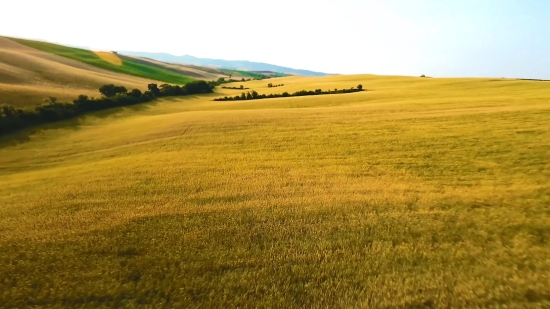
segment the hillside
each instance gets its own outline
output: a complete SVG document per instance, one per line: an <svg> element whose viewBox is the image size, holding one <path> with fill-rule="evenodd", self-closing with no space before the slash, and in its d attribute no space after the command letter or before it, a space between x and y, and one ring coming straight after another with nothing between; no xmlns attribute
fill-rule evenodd
<svg viewBox="0 0 550 309"><path fill-rule="evenodd" d="M149 66L145 64L136 62L129 59L120 59L117 55L110 52L96 52L89 50L70 47L51 43L14 38L8 38L11 40L21 44L38 50L72 59L101 68L115 72L153 79L168 83L183 84L194 79L169 71L162 68Z"/></svg>
<svg viewBox="0 0 550 309"><path fill-rule="evenodd" d="M124 86L130 89L136 88L144 90L148 83L159 81L114 72L96 67L76 60L31 48L6 38L0 37L0 104L7 104L20 107L39 104L43 102L45 98L51 96L70 101L80 94L97 96L97 89L102 85L111 83Z"/></svg>
<svg viewBox="0 0 550 309"><path fill-rule="evenodd" d="M120 55L110 52L95 52L84 49L65 46L44 42L12 38L0 37L0 104L9 104L17 107L37 105L41 103L48 97L52 96L62 100L72 100L81 94L92 96L98 96L97 89L106 84L112 84L121 85L131 89L145 90L148 83L167 83L182 84L196 79L207 80L213 80L233 74L234 78L250 78L246 75L233 72L227 73L217 69L187 65L165 63L150 59Z"/></svg>
<svg viewBox="0 0 550 309"><path fill-rule="evenodd" d="M207 67L165 62L144 57L130 56L119 54L118 56L122 59L139 63L149 66L160 68L179 74L197 79L206 80L216 80L221 77L226 78L231 74L233 78L250 78L250 72L239 72Z"/></svg>
<svg viewBox="0 0 550 309"><path fill-rule="evenodd" d="M145 57L171 63L182 63L201 66L248 71L265 71L288 74L290 75L313 76L325 76L331 74L307 70L295 69L271 64L258 62L254 62L243 60L228 60L204 58L200 58L188 55L176 56L170 54L164 53L134 52L133 51L120 51L121 54L141 57Z"/></svg>
<svg viewBox="0 0 550 309"><path fill-rule="evenodd" d="M269 80L285 86L269 89L265 80L239 83L260 93L353 87L362 84L368 91L351 94L214 103L216 97L240 94L240 90L218 89L216 94L159 100L154 103L110 110L0 139L0 266L0 303L8 308L45 307L281 308L544 308L550 306L550 263L550 185L550 88L543 82L491 79L447 79L360 75L312 78L295 76Z"/></svg>

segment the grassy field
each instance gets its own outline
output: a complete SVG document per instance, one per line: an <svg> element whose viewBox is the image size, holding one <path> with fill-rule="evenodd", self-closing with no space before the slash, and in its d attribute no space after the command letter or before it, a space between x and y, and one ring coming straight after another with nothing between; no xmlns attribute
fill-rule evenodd
<svg viewBox="0 0 550 309"><path fill-rule="evenodd" d="M83 49L69 47L45 42L13 38L9 39L26 46L45 52L73 59L93 66L119 73L127 74L150 79L177 84L184 84L195 79L161 68L151 66L126 59L121 60L121 64L115 63L111 60L107 61L92 51Z"/></svg>
<svg viewBox="0 0 550 309"><path fill-rule="evenodd" d="M280 78L280 91L347 88L361 84L369 91L351 94L235 102L215 102L211 99L240 91L223 89L212 95L160 101L101 113L0 139L0 308L46 307L259 308L544 308L550 306L550 90L545 83L495 79L432 79L362 75L315 78L295 77ZM265 80L245 83L260 93L271 92Z"/></svg>
<svg viewBox="0 0 550 309"><path fill-rule="evenodd" d="M227 78L227 75L223 74L221 70L219 69L204 67L199 67L186 64L176 63L169 63L156 60L149 58L123 55L119 55L120 58L143 64L154 67L158 67L172 72L193 78L207 81L216 80L221 77Z"/></svg>
<svg viewBox="0 0 550 309"><path fill-rule="evenodd" d="M222 71L226 74L231 74L232 76L236 76L246 78L246 79L251 78L263 78L266 76L263 74L241 70L237 70L223 69Z"/></svg>
<svg viewBox="0 0 550 309"><path fill-rule="evenodd" d="M267 77L288 77L293 75L283 73L267 71L250 71L240 70L222 69L222 71L226 74L231 74L233 78L237 79L242 77L246 79L250 78L254 79L255 78L261 79Z"/></svg>

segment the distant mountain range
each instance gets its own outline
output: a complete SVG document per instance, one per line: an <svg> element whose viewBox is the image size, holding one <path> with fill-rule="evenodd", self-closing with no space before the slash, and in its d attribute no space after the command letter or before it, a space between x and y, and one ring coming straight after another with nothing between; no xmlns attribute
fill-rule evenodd
<svg viewBox="0 0 550 309"><path fill-rule="evenodd" d="M217 67L227 69L253 71L267 71L290 74L292 75L315 76L335 75L325 73L306 70L296 69L265 63L242 60L226 60L218 59L200 58L188 55L177 56L166 53L133 52L131 51L118 51L119 54L131 56L143 57L165 62L174 63L181 63L202 66Z"/></svg>

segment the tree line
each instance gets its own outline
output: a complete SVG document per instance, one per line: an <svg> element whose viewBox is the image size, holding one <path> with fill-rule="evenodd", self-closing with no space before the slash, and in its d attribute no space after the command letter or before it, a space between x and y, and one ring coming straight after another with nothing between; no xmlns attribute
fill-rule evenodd
<svg viewBox="0 0 550 309"><path fill-rule="evenodd" d="M259 94L255 91L243 93L239 95L232 97L226 96L222 98L217 98L213 101L228 101L251 100L266 99L270 98L291 97L307 96L318 95L339 94L359 92L364 90L362 85L358 85L357 88L353 87L349 89L337 89L325 91L321 89L317 89L314 91L309 91L303 90L292 93L284 92L280 94L268 94L270 95L263 94Z"/></svg>
<svg viewBox="0 0 550 309"><path fill-rule="evenodd" d="M271 76L268 76L261 74L249 71L235 70L224 70L226 71L221 70L223 74L229 75L230 80L232 76L232 74L237 74L250 77L254 80L260 80L272 78ZM250 81L252 79L248 78L246 81ZM243 77L241 81L245 81Z"/></svg>
<svg viewBox="0 0 550 309"><path fill-rule="evenodd" d="M250 89L251 88L246 88L242 85L238 86L240 87L232 87L222 86L221 88L225 89L244 90Z"/></svg>
<svg viewBox="0 0 550 309"><path fill-rule="evenodd" d="M249 79L241 78L243 79L239 79L241 80L231 78L231 75L229 79L226 79L222 77L218 78L218 80L216 81L211 82L211 83L215 83L217 85L226 84L224 83L242 82L251 81L250 77Z"/></svg>
<svg viewBox="0 0 550 309"><path fill-rule="evenodd" d="M284 84L281 84L275 85L271 83L269 83L268 86L268 88L270 88L284 86Z"/></svg>
<svg viewBox="0 0 550 309"><path fill-rule="evenodd" d="M110 108L133 105L141 103L149 102L159 97L192 95L197 94L212 93L215 86L216 82L197 81L193 81L181 86L177 85L163 84L159 86L153 83L148 85L148 90L143 92L138 89L134 89L129 92L124 86L116 86L112 84L101 86L99 90L101 97L96 98L83 95L78 96L72 103L68 102L59 102L54 96L47 99L44 104L31 108L18 108L8 105L4 105L0 106L0 135L20 129L33 126L62 120L82 115L88 112L97 111Z"/></svg>

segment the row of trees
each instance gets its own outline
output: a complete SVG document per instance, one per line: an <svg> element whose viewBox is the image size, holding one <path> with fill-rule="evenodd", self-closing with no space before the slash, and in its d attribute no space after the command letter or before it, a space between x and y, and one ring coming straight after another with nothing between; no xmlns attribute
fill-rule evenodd
<svg viewBox="0 0 550 309"><path fill-rule="evenodd" d="M240 87L231 87L223 86L220 88L227 89L231 89L242 90L246 90L250 88L246 88L242 85L238 86Z"/></svg>
<svg viewBox="0 0 550 309"><path fill-rule="evenodd" d="M284 86L284 84L272 85L274 84L270 83L268 84L268 88L270 88Z"/></svg>
<svg viewBox="0 0 550 309"><path fill-rule="evenodd" d="M165 84L159 86L156 84L149 84L147 91L143 92L138 89L134 89L129 91L124 87L111 84L102 86L99 90L101 97L96 98L83 95L78 96L72 103L68 102L59 102L54 96L47 99L45 103L34 108L17 108L7 105L0 106L0 135L20 129L32 126L66 119L84 114L88 112L101 110L116 107L127 106L151 101L158 97L191 95L209 93L213 92L213 86L211 82L199 81L193 81L182 86Z"/></svg>
<svg viewBox="0 0 550 309"><path fill-rule="evenodd" d="M227 83L240 82L251 81L250 77L249 79L242 78L241 80L233 79L231 77L228 79L226 79L222 77L221 77L217 79L219 80L212 82L216 84L216 86Z"/></svg>
<svg viewBox="0 0 550 309"><path fill-rule="evenodd" d="M280 75L279 75L277 73L270 75L259 74L255 74L254 78L253 76L253 80L262 80L271 79L277 77L282 77L286 76L284 74Z"/></svg>
<svg viewBox="0 0 550 309"><path fill-rule="evenodd" d="M265 99L272 98L289 97L308 96L317 95L338 94L351 93L363 91L363 86L358 84L357 88L353 87L349 89L343 89L339 90L337 89L324 91L321 89L317 89L314 91L309 91L303 90L292 93L284 92L280 94L268 94L270 95L263 94L259 94L255 91L243 93L239 95L232 97L226 96L222 98L217 98L213 101L227 101L250 100Z"/></svg>

